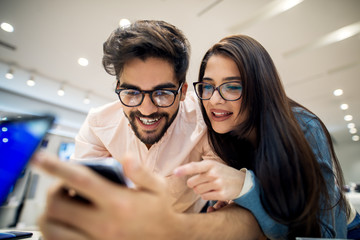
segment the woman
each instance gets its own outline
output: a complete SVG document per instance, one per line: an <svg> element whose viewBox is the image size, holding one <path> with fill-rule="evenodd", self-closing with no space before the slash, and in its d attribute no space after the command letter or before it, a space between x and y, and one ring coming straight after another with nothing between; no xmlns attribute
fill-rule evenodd
<svg viewBox="0 0 360 240"><path fill-rule="evenodd" d="M207 200L232 200L239 205L248 209L253 213L267 237L273 239L294 239L301 236L347 238L347 218L353 221L355 213L349 208L340 186L343 186L343 175L333 147L329 132L318 117L302 106L287 97L273 62L266 50L257 41L247 36L237 35L224 38L207 51L200 66L199 82L194 83L195 91L200 99L204 118L208 127L209 139L215 152L230 166L208 160L183 166L175 170L176 175L194 175L188 179L188 186Z"/></svg>

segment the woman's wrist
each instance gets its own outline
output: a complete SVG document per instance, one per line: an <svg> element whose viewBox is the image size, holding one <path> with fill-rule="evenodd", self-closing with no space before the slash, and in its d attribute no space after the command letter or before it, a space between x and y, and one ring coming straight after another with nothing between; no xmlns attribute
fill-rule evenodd
<svg viewBox="0 0 360 240"><path fill-rule="evenodd" d="M244 195L252 188L253 184L251 177L251 173L245 168L243 168L239 170L241 176L243 181L242 180L241 190L238 196L233 199L236 199Z"/></svg>

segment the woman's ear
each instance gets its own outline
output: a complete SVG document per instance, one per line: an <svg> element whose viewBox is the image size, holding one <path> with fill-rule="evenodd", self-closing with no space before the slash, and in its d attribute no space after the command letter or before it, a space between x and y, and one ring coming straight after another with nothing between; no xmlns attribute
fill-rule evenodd
<svg viewBox="0 0 360 240"><path fill-rule="evenodd" d="M188 86L187 82L185 82L182 87L181 92L181 96L180 100L183 101L185 100L186 95Z"/></svg>

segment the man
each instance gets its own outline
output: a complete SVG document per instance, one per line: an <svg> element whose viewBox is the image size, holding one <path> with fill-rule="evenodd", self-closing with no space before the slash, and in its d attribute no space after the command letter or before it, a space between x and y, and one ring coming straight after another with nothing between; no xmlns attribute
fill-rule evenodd
<svg viewBox="0 0 360 240"><path fill-rule="evenodd" d="M116 92L121 102L111 103L90 112L76 139L75 159L80 159L111 156L118 160L123 160L125 173L137 186L136 190L126 188L108 181L80 165L63 163L47 155L38 155L33 161L46 171L60 178L63 182L50 190L46 209L39 223L45 239L185 239L236 239L240 237L246 239L258 238L261 232L255 218L247 211L234 205L208 214L191 214L182 212L199 212L205 203L193 191L186 186L186 178L180 178L172 174L175 168L191 161L199 161L206 158L214 158L207 141L206 130L196 99L188 96L185 100L187 85L185 79L189 61L189 44L181 32L173 26L163 21L138 21L129 27L116 29L104 44L103 64L106 71L117 78ZM70 197L64 193L64 185L87 199L91 203L85 203ZM132 152L132 157L123 156L127 152Z"/></svg>
<svg viewBox="0 0 360 240"><path fill-rule="evenodd" d="M120 100L95 109L91 110L76 139L74 158L79 159L103 157L112 157L119 160L125 152L131 152L145 166L151 171L166 177L169 192L174 208L180 212L200 212L205 203L202 199L186 186L186 177L179 178L171 174L175 168L191 161L199 161L206 158L215 159L214 155L211 150L206 137L206 130L196 98L192 96L185 98L187 89L186 74L188 68L190 47L188 41L179 29L172 25L162 21L137 21L128 27L116 29L109 37L103 46L104 53L103 60L103 65L106 71L117 78L116 93Z"/></svg>

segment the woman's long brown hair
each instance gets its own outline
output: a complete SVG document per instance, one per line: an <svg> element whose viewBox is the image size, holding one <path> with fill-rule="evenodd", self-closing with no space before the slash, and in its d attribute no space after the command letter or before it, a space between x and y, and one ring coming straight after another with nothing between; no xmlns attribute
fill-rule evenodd
<svg viewBox="0 0 360 240"><path fill-rule="evenodd" d="M233 35L225 38L208 50L201 63L198 81L202 81L208 60L212 55L221 55L231 58L237 65L241 75L243 89L240 113L247 113L248 119L231 132L226 134L218 134L213 129L202 104L201 105L205 121L208 127L210 143L218 155L231 166L239 169L243 167L253 170L261 185L262 192L261 199L265 209L272 218L283 224L287 225L289 229L288 238L292 239L302 236L321 237L319 216L322 211L330 210L337 204L341 204L345 208L347 203L341 190L344 182L341 168L335 153L330 135L323 123L314 115L321 125L327 137L329 150L332 158L332 164L335 170L327 169L335 175L330 179L324 179L318 162L295 117L292 108L297 106L310 111L287 97L274 64L270 56L260 43L250 37L242 35ZM250 143L247 139L248 134L254 130L256 134L256 145ZM340 195L334 200L334 189L334 179L340 190Z"/></svg>

